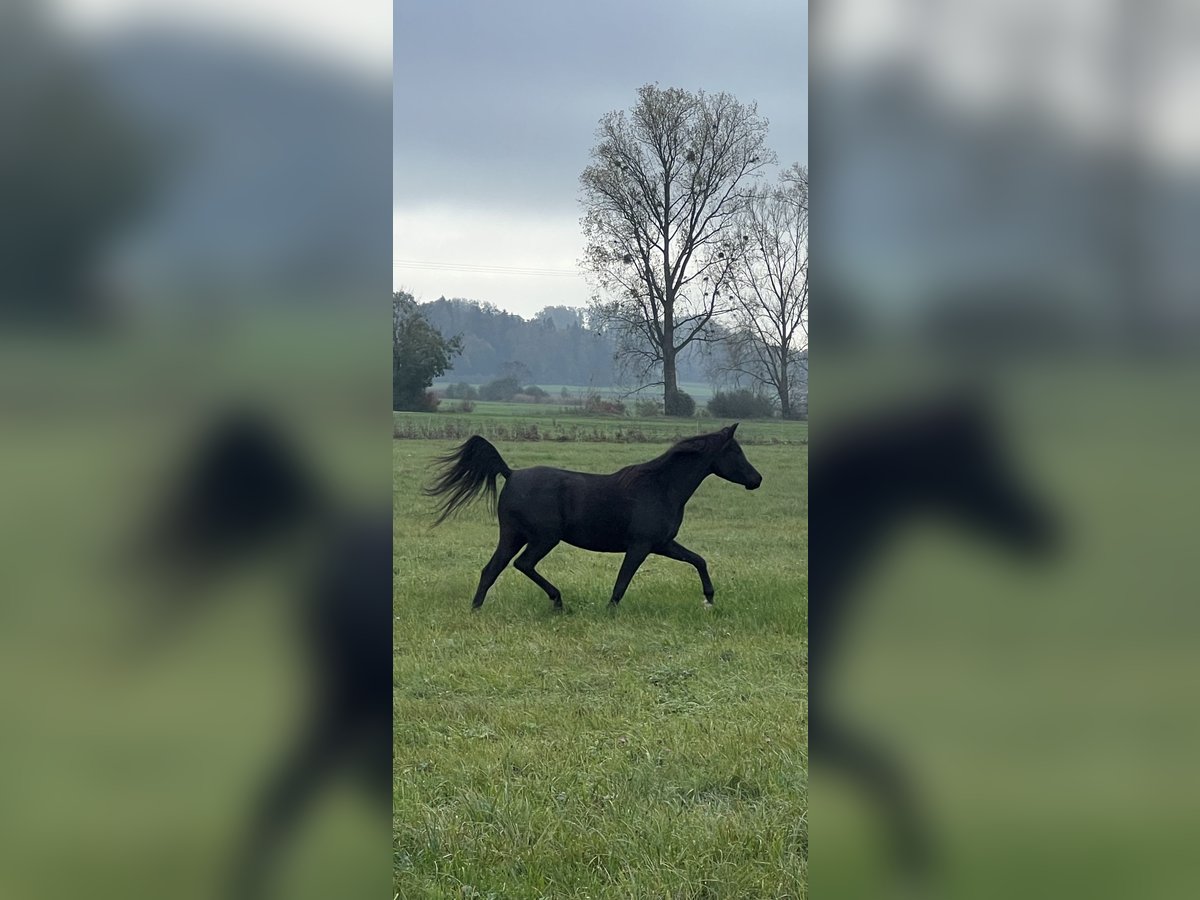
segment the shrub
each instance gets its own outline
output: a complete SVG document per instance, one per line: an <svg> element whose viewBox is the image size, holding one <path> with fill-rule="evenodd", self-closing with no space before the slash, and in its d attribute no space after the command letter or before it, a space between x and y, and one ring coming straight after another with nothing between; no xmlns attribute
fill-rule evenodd
<svg viewBox="0 0 1200 900"><path fill-rule="evenodd" d="M423 395L419 411L428 412L436 412L441 401L437 394L431 390L426 390Z"/></svg>
<svg viewBox="0 0 1200 900"><path fill-rule="evenodd" d="M635 409L638 417L649 417L658 416L663 414L663 406L661 402L650 398L636 400Z"/></svg>
<svg viewBox="0 0 1200 900"><path fill-rule="evenodd" d="M456 411L463 413L469 413L473 412L476 406L473 400L467 399L462 399L456 407Z"/></svg>
<svg viewBox="0 0 1200 900"><path fill-rule="evenodd" d="M538 398L525 392L521 392L514 395L511 399L513 402L526 403L538 403Z"/></svg>
<svg viewBox="0 0 1200 900"><path fill-rule="evenodd" d="M695 403L692 397L682 390L674 390L666 393L664 400L664 411L667 416L680 417L692 417L695 411Z"/></svg>
<svg viewBox="0 0 1200 900"><path fill-rule="evenodd" d="M536 385L527 385L521 392L534 398L537 403L549 397L548 392Z"/></svg>
<svg viewBox="0 0 1200 900"><path fill-rule="evenodd" d="M479 392L479 397L484 400L493 401L510 401L520 390L520 385L516 378L509 376L496 379L484 385Z"/></svg>
<svg viewBox="0 0 1200 900"><path fill-rule="evenodd" d="M769 397L746 389L727 392L718 392L709 400L707 407L712 415L721 418L767 418L773 414L773 404Z"/></svg>
<svg viewBox="0 0 1200 900"><path fill-rule="evenodd" d="M624 415L626 410L624 403L603 398L598 394L592 393L587 396L584 406L585 411L592 414L611 415Z"/></svg>

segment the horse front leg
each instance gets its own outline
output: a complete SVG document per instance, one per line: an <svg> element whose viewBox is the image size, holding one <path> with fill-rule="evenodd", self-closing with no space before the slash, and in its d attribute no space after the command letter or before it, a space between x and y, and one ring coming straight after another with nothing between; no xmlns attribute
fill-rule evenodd
<svg viewBox="0 0 1200 900"><path fill-rule="evenodd" d="M626 553L616 581L610 601L610 607L616 607L624 595L633 576L649 554L649 547L638 547L629 549Z"/></svg>
<svg viewBox="0 0 1200 900"><path fill-rule="evenodd" d="M709 607L713 606L714 589L708 573L706 562L702 556L684 547L676 541L672 541L655 552L661 555L676 560L685 562L693 566L699 575L705 599L705 605Z"/></svg>

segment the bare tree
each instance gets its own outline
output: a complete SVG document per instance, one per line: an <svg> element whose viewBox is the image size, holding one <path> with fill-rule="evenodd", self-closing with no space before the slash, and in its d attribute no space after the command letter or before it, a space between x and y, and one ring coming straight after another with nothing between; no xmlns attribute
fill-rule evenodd
<svg viewBox="0 0 1200 900"><path fill-rule="evenodd" d="M630 112L614 111L601 118L591 163L581 175L585 253L582 263L597 290L593 300L593 316L615 335L619 360L635 366L641 379L661 370L666 410L671 413L678 388L675 357L692 342L706 340L713 319L731 308L729 290L741 246L734 227L750 196L752 179L775 155L765 147L767 124L752 103L745 106L727 93L711 94L647 85L640 88L638 102Z"/></svg>
<svg viewBox="0 0 1200 900"><path fill-rule="evenodd" d="M795 163L781 174L779 185L755 192L740 217L739 232L747 238L730 281L736 305L731 316L732 326L723 355L725 373L745 377L778 395L782 416L790 418L799 412L796 400L807 363L808 327L808 171Z"/></svg>

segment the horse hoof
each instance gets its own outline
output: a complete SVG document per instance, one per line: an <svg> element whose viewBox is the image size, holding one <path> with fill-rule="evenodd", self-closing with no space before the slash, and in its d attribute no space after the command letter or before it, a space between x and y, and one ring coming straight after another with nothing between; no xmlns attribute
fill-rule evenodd
<svg viewBox="0 0 1200 900"><path fill-rule="evenodd" d="M703 608L707 610L712 610L714 607L714 602L707 599L703 601Z"/></svg>

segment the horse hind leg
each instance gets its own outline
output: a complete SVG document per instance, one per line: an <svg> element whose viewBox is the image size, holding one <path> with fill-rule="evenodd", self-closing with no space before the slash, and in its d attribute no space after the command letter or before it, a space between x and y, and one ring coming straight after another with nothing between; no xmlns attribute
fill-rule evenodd
<svg viewBox="0 0 1200 900"><path fill-rule="evenodd" d="M501 573L517 553L526 543L516 531L511 529L505 529L502 525L497 547L491 558L482 570L480 580L472 604L472 609L479 609L482 605L487 593Z"/></svg>
<svg viewBox="0 0 1200 900"><path fill-rule="evenodd" d="M558 588L536 571L535 566L560 542L556 539L539 542L531 542L513 565L546 592L556 609L562 609L561 593Z"/></svg>

